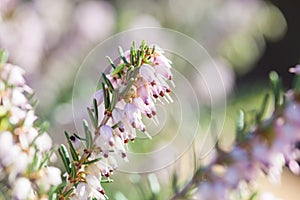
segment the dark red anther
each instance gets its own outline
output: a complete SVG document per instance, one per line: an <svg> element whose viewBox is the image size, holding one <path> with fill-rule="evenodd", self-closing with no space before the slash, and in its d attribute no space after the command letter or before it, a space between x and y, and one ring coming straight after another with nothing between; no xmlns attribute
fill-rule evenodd
<svg viewBox="0 0 300 200"><path fill-rule="evenodd" d="M147 113L147 117L150 118L152 118L152 114L151 113Z"/></svg>
<svg viewBox="0 0 300 200"><path fill-rule="evenodd" d="M73 134L71 137L70 135L70 140L73 142L75 142L76 138Z"/></svg>
<svg viewBox="0 0 300 200"><path fill-rule="evenodd" d="M131 122L133 123L131 124L133 128L136 128L136 123L135 122Z"/></svg>
<svg viewBox="0 0 300 200"><path fill-rule="evenodd" d="M124 140L124 143L127 144L129 142L128 138Z"/></svg>
<svg viewBox="0 0 300 200"><path fill-rule="evenodd" d="M171 93L171 92L170 88L167 88L166 91L167 93Z"/></svg>
<svg viewBox="0 0 300 200"><path fill-rule="evenodd" d="M126 157L126 153L122 152L121 154L123 159L124 158Z"/></svg>
<svg viewBox="0 0 300 200"><path fill-rule="evenodd" d="M158 95L157 94L153 94L154 99L155 98L158 98Z"/></svg>
<svg viewBox="0 0 300 200"><path fill-rule="evenodd" d="M105 195L105 191L103 189L99 191L102 195Z"/></svg>
<svg viewBox="0 0 300 200"><path fill-rule="evenodd" d="M159 91L161 92L159 93L161 97L165 97L163 96L165 95L163 91Z"/></svg>

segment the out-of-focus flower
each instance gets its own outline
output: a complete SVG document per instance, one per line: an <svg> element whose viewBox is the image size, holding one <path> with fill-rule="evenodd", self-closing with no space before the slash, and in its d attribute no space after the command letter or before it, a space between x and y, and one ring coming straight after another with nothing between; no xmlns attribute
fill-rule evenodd
<svg viewBox="0 0 300 200"><path fill-rule="evenodd" d="M5 175L0 177L0 182L6 185L10 192L12 199L34 199L39 198L39 195L45 195L51 186L61 184L60 170L54 167L46 166L48 162L46 158L50 152L46 153L52 148L52 140L46 132L42 133L39 133L40 129L33 124L37 118L27 96L32 94L32 90L27 86L23 77L24 72L20 67L5 63L0 65L0 82L3 86L0 90L0 108L1 112L0 125L0 169Z"/></svg>
<svg viewBox="0 0 300 200"><path fill-rule="evenodd" d="M31 182L26 178L22 177L17 179L16 180L14 183L12 198L17 200L18 199L34 199L34 192Z"/></svg>
<svg viewBox="0 0 300 200"><path fill-rule="evenodd" d="M258 200L282 200L282 199L275 197L272 193L268 192L265 192L263 193L258 196Z"/></svg>
<svg viewBox="0 0 300 200"><path fill-rule="evenodd" d="M243 182L250 183L255 180L260 171L266 174L271 182L276 183L280 183L283 167L287 165L294 174L299 174L300 168L297 161L300 159L299 149L296 148L296 143L299 142L300 137L299 132L300 134L300 108L299 110L300 103L298 97L298 93L291 91L287 92L285 104L283 105L281 114L277 115L255 129L245 137L245 141L237 142L232 149L228 152L223 151L219 149L218 153L212 161L207 166L202 169L205 180L199 185L197 195L204 200L217 199L228 199L228 194L238 189L239 185ZM219 173L214 170L214 166L223 166L223 172ZM277 199L268 195L264 195L259 198L262 199ZM210 192L214 193L214 197Z"/></svg>
<svg viewBox="0 0 300 200"><path fill-rule="evenodd" d="M29 5L18 6L11 18L0 21L0 43L1 47L6 49L10 52L14 52L11 55L11 59L15 61L15 63L21 66L24 66L28 72L32 72L37 68L41 61L44 50L45 32L43 23L36 10L31 8L31 5L27 4Z"/></svg>
<svg viewBox="0 0 300 200"><path fill-rule="evenodd" d="M300 74L300 65L296 65L295 67L289 69L289 72L297 74Z"/></svg>
<svg viewBox="0 0 300 200"><path fill-rule="evenodd" d="M112 30L114 26L115 17L114 14L114 9L108 2L102 1L88 1L81 3L76 10L75 17L75 21L79 31L83 36L85 38L93 42L94 42L108 35Z"/></svg>

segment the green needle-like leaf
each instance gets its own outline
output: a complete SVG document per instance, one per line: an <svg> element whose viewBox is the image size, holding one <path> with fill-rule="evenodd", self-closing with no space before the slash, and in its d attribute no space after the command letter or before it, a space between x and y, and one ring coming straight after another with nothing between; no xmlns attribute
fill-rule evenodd
<svg viewBox="0 0 300 200"><path fill-rule="evenodd" d="M64 195L64 197L69 197L72 193L74 191L74 187L71 188L71 189L67 191Z"/></svg>
<svg viewBox="0 0 300 200"><path fill-rule="evenodd" d="M75 163L71 163L71 177L74 179L75 178L77 173L76 168L74 164Z"/></svg>
<svg viewBox="0 0 300 200"><path fill-rule="evenodd" d="M110 183L115 181L112 179L104 179L103 181L103 179L99 182L104 183Z"/></svg>
<svg viewBox="0 0 300 200"><path fill-rule="evenodd" d="M155 45L153 45L151 54L154 54L155 50Z"/></svg>
<svg viewBox="0 0 300 200"><path fill-rule="evenodd" d="M238 113L236 125L236 134L237 134L236 136L238 141L242 141L244 139L245 123L245 114L243 110L240 110Z"/></svg>
<svg viewBox="0 0 300 200"><path fill-rule="evenodd" d="M108 61L114 70L116 67L113 62L109 56L106 56L106 57Z"/></svg>
<svg viewBox="0 0 300 200"><path fill-rule="evenodd" d="M56 147L52 148L50 152L46 154L46 155L40 164L38 169L40 169L46 165L49 161L54 152L57 150L57 145Z"/></svg>
<svg viewBox="0 0 300 200"><path fill-rule="evenodd" d="M121 58L125 64L129 64L124 55L123 49L119 46L118 48L119 54Z"/></svg>
<svg viewBox="0 0 300 200"><path fill-rule="evenodd" d="M126 64L124 63L122 63L118 65L111 73L112 77L113 76L117 74L121 73L126 66Z"/></svg>
<svg viewBox="0 0 300 200"><path fill-rule="evenodd" d="M83 124L86 138L87 139L86 144L88 149L91 149L92 147L92 141L93 143L92 139L92 135L89 129L88 124L86 120L83 120Z"/></svg>
<svg viewBox="0 0 300 200"><path fill-rule="evenodd" d="M119 122L115 124L110 128L115 129L121 125L122 123L120 120Z"/></svg>
<svg viewBox="0 0 300 200"><path fill-rule="evenodd" d="M107 85L109 90L111 91L109 92L113 92L114 90L114 88L112 84L109 79L108 79L104 73L102 73L102 79L103 79L105 84Z"/></svg>
<svg viewBox="0 0 300 200"><path fill-rule="evenodd" d="M87 139L85 138L80 137L80 136L75 133L72 134L78 139L83 141L87 141Z"/></svg>
<svg viewBox="0 0 300 200"><path fill-rule="evenodd" d="M260 111L257 115L257 123L261 122L261 121L266 113L268 107L268 103L270 98L270 95L268 94L266 94L263 100Z"/></svg>
<svg viewBox="0 0 300 200"><path fill-rule="evenodd" d="M137 55L137 67L141 66L143 58L142 55L141 50L138 50Z"/></svg>
<svg viewBox="0 0 300 200"><path fill-rule="evenodd" d="M88 165L99 161L103 158L99 157L101 158L97 158L89 161L84 162L83 164Z"/></svg>
<svg viewBox="0 0 300 200"><path fill-rule="evenodd" d="M271 83L274 95L274 99L275 107L276 107L280 106L281 94L281 83L280 79L278 75L275 71L272 71L269 76Z"/></svg>
<svg viewBox="0 0 300 200"><path fill-rule="evenodd" d="M134 50L132 46L130 49L130 63L133 64L134 64L134 59L135 57L133 52Z"/></svg>
<svg viewBox="0 0 300 200"><path fill-rule="evenodd" d="M58 151L61 158L63 162L65 168L68 174L72 173L71 172L70 164L70 160L69 155L65 146L62 144L60 149Z"/></svg>
<svg viewBox="0 0 300 200"><path fill-rule="evenodd" d="M87 106L87 110L91 121L94 128L97 129L98 125L98 120L97 122L90 108L88 107Z"/></svg>
<svg viewBox="0 0 300 200"><path fill-rule="evenodd" d="M97 123L98 124L99 117L98 110L97 100L95 99L93 99L94 112L95 120Z"/></svg>
<svg viewBox="0 0 300 200"><path fill-rule="evenodd" d="M104 96L104 101L105 109L108 109L110 106L110 97L108 91L107 91L104 83L102 83L102 87Z"/></svg>
<svg viewBox="0 0 300 200"><path fill-rule="evenodd" d="M146 49L147 45L146 46L146 41L144 39L141 43L140 48L142 50Z"/></svg>
<svg viewBox="0 0 300 200"><path fill-rule="evenodd" d="M118 100L118 97L116 96L118 96L116 92L112 93L112 100L111 101L109 110L112 111L114 108Z"/></svg>
<svg viewBox="0 0 300 200"><path fill-rule="evenodd" d="M65 135L67 139L70 151L72 158L74 161L78 161L79 159L78 155L73 145L71 140L70 139L69 135L65 130Z"/></svg>

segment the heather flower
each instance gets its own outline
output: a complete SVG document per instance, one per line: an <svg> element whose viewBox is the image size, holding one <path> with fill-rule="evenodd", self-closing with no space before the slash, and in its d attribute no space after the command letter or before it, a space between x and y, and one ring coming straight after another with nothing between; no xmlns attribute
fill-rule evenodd
<svg viewBox="0 0 300 200"><path fill-rule="evenodd" d="M22 199L26 198L30 199L34 199L34 191L32 187L32 185L29 179L23 177L16 179L16 181L14 183L12 195L13 200L14 199Z"/></svg>
<svg viewBox="0 0 300 200"><path fill-rule="evenodd" d="M154 49L149 49L145 56L148 57L147 61L143 61L137 70L136 80L129 89L128 93L124 95L120 94L121 98L116 102L116 106L112 111L111 122L109 119L108 124L111 126L118 123L118 129L113 130L109 129L107 125L104 125L100 127L100 136L101 144L107 147L113 147L115 142L116 144L117 152L121 152L122 157L126 158L125 147L129 139L133 141L136 135L136 130L143 131L150 139L151 137L147 132L142 119L144 115L149 118L154 118L156 124L157 122L155 117L156 113L155 103L159 95L162 97L167 96L167 98L164 98L167 102L172 100L168 93L172 92L167 82L172 79L171 68L171 62L163 55L163 51L157 47ZM124 91L128 84L128 80L126 80L127 73L130 73L130 69L125 68L118 73L114 73L114 69L111 70L110 74L106 75L110 81L115 91ZM100 112L99 124L103 119L104 115L100 115L103 113L104 95L103 88L95 92L94 97L97 101L98 108ZM125 51L124 56L127 63L133 65L136 63L131 63L130 51ZM124 64L124 60L122 60L120 64ZM121 77L120 74L124 74ZM101 134L102 129L103 134Z"/></svg>
<svg viewBox="0 0 300 200"><path fill-rule="evenodd" d="M130 50L124 52L119 48L121 61L117 66L109 59L112 66L113 67L108 74L102 74L102 88L94 93L92 106L88 110L94 130L90 131L86 122L84 122L86 138L82 139L74 135L70 136L66 133L73 159L73 164L76 171L75 176L69 164L65 165L68 172L67 177L68 184L62 192L62 196L75 185L76 189L68 196L72 199L85 199L90 198L103 199L107 198L101 184L102 181L110 182L110 176L117 167L117 164L114 156L118 156L127 161L127 146L130 141L134 141L138 130L151 138L143 121L144 117L151 118L157 125L155 102L160 100L159 96L167 102L173 101L170 95L171 89L168 83L172 80L171 66L171 62L163 55L163 51L157 47L149 47L143 42L139 49L135 49L134 43ZM60 151L63 161L67 163L67 155L64 155L66 151L62 149ZM80 145L85 139L87 146L80 148ZM71 148L76 150L75 154Z"/></svg>
<svg viewBox="0 0 300 200"><path fill-rule="evenodd" d="M25 72L17 66L6 63L0 65L0 108L1 112L0 127L0 169L4 174L0 176L0 183L6 185L9 191L6 193L11 194L11 199L36 199L45 198L50 188L61 183L60 170L55 167L47 166L50 156L49 152L52 148L52 141L48 133L44 132L40 133L40 129L33 123L38 119L27 96L33 93L32 89L27 85L23 76Z"/></svg>
<svg viewBox="0 0 300 200"><path fill-rule="evenodd" d="M217 147L217 153L208 165L201 167L200 177L195 176L190 184L195 184L195 179L199 182L197 196L203 200L220 199L230 199L230 194L238 192L241 184L244 183L251 184L260 172L264 173L272 183L280 183L283 167L286 166L295 174L300 174L300 168L298 161L300 158L300 152L296 145L300 138L299 131L300 114L298 93L292 90L287 92L284 103L280 107L276 109L273 116L267 120L254 127L252 132L251 132L241 140L237 140L230 151L224 151ZM260 199L277 199L272 195L268 194L264 194L257 197ZM215 170L215 165L223 170ZM279 105L275 103L276 107ZM204 180L201 182L198 180Z"/></svg>
<svg viewBox="0 0 300 200"><path fill-rule="evenodd" d="M290 68L289 71L291 73L300 74L300 65L296 65L294 68Z"/></svg>
<svg viewBox="0 0 300 200"><path fill-rule="evenodd" d="M69 199L79 200L83 200L95 198L100 200L104 200L106 199L104 191L100 184L99 180L96 177L89 175L86 177L87 181L86 183L79 183L75 190L74 195Z"/></svg>

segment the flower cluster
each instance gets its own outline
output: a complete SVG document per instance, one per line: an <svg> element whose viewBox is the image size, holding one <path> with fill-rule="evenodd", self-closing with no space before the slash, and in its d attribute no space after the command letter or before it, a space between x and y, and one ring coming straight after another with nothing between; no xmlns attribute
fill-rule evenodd
<svg viewBox="0 0 300 200"><path fill-rule="evenodd" d="M93 131L90 130L86 121L84 121L85 133L86 137L82 138L75 134L70 136L66 133L70 152L74 161L68 161L68 153L63 146L60 150L60 154L65 164L66 169L68 173L67 177L68 185L62 190L61 199L67 198L83 200L88 198L105 199L106 197L104 190L101 185L101 182L110 182L110 176L117 166L115 159L112 155L117 154L127 162L127 153L126 155L127 144L135 139L138 131L142 132L151 138L142 120L143 116L152 119L157 124L155 101L162 101L159 96L163 98L166 102L173 102L170 94L171 90L168 82L172 83L171 62L163 55L163 51L157 47L149 47L144 41L137 50L134 43L129 51L124 52L119 47L120 61L116 66L108 56L108 59L112 67L109 74L102 74L102 88L96 91L94 95L93 106L88 109L93 127ZM82 144L85 140L85 145Z"/></svg>
<svg viewBox="0 0 300 200"><path fill-rule="evenodd" d="M33 90L27 85L23 77L24 71L19 67L6 62L6 53L1 52L0 75L0 169L1 173L0 177L0 181L5 187L5 191L0 192L6 193L10 199L48 199L47 193L51 186L57 185L61 183L60 170L47 164L51 156L49 152L52 148L52 141L48 134L41 128L34 125L37 118L28 97L33 95Z"/></svg>
<svg viewBox="0 0 300 200"><path fill-rule="evenodd" d="M158 124L155 105L156 101L162 101L158 98L159 96L164 97L166 102L173 101L169 94L171 91L170 87L167 82L167 80L172 80L171 63L163 54L162 50L157 47L155 50L148 48L144 54L141 62L136 68L132 67L139 61L131 59L133 64L130 64L130 56L135 53L129 51L125 52L125 60L121 62L122 69L112 70L110 74L106 75L107 80L112 84L107 88L101 89L96 92L94 97L97 101L98 109L102 114L99 118L101 122L105 116L110 118L105 125L101 125L99 131L100 137L96 144L103 150L103 156L108 158L109 149L113 147L118 152L125 158L126 154L124 146L129 140L134 141L136 134L136 130L143 132L150 138L152 137L147 133L146 128L142 120L143 115L152 119L154 123ZM111 88L116 92L116 102L114 108L109 110L105 110L104 93L108 93ZM129 67L124 66L129 65Z"/></svg>
<svg viewBox="0 0 300 200"><path fill-rule="evenodd" d="M244 184L251 184L260 173L266 174L272 183L280 183L283 166L288 166L291 171L296 175L300 175L300 168L297 161L300 157L300 152L296 145L300 138L300 108L299 93L295 90L289 90L284 97L284 102L279 102L280 95L275 96L275 109L273 114L268 120L259 122L254 128L254 131L246 135L241 139L237 141L230 151L224 151L218 148L209 165L200 169L202 177L198 187L198 197L205 200L208 199L227 199L233 194L232 192L242 188ZM215 166L222 166L222 170L217 170Z"/></svg>

